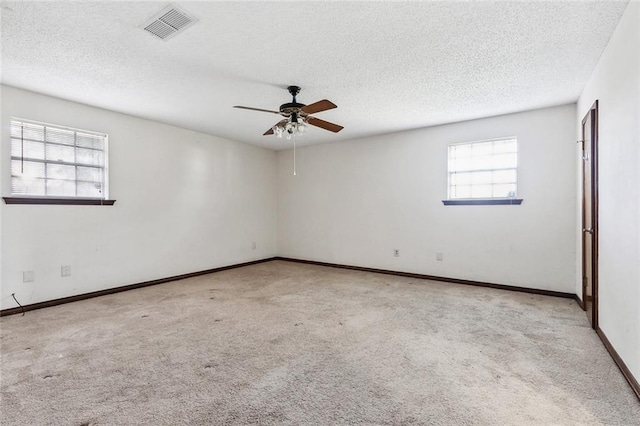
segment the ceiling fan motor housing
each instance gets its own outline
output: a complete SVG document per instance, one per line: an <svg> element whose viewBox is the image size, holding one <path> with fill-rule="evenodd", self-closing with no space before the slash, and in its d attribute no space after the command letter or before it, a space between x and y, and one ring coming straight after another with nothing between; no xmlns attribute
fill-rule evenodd
<svg viewBox="0 0 640 426"><path fill-rule="evenodd" d="M279 108L279 110L282 115L289 116L293 114L299 114L302 107L307 106L304 104L298 103L296 99L297 94L300 92L301 88L298 86L288 86L288 90L290 94L291 94L293 98L292 102L283 104Z"/></svg>
<svg viewBox="0 0 640 426"><path fill-rule="evenodd" d="M299 109L307 105L295 102L290 102L292 103L286 103L281 105L279 108L280 113L284 115L289 116L293 113L300 113Z"/></svg>

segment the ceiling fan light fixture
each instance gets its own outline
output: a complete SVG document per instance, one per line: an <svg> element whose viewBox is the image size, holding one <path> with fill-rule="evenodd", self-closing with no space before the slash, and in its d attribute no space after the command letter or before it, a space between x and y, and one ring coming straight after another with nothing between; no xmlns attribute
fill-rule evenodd
<svg viewBox="0 0 640 426"><path fill-rule="evenodd" d="M294 122L290 117L288 121L280 122L273 126L272 129L276 137L281 138L285 137L288 141L294 136L299 136L303 135L306 131L307 127L307 122L306 117L298 116L297 118L297 122Z"/></svg>

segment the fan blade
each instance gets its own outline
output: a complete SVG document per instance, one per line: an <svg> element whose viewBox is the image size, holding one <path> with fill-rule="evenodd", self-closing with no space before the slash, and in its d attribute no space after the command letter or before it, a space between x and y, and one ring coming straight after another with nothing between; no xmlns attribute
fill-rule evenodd
<svg viewBox="0 0 640 426"><path fill-rule="evenodd" d="M336 108L338 107L330 101L325 99L303 107L299 110L307 114L312 114Z"/></svg>
<svg viewBox="0 0 640 426"><path fill-rule="evenodd" d="M342 130L345 127L329 122L314 117L308 116L307 119L308 124L328 130L333 132L336 133Z"/></svg>
<svg viewBox="0 0 640 426"><path fill-rule="evenodd" d="M271 128L264 133L263 135L270 135L274 134L273 127L286 123L289 120L282 120L279 122Z"/></svg>
<svg viewBox="0 0 640 426"><path fill-rule="evenodd" d="M272 113L276 114L280 114L280 112L278 111L269 110L257 108L242 106L234 106L234 108L244 109L249 110L264 112Z"/></svg>

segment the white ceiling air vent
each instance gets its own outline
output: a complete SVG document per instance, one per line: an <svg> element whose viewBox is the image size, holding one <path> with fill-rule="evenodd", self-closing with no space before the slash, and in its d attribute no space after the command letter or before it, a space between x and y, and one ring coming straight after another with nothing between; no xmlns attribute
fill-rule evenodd
<svg viewBox="0 0 640 426"><path fill-rule="evenodd" d="M149 33L163 40L166 40L185 30L198 21L185 12L174 6L169 6L157 14L144 24L141 27Z"/></svg>

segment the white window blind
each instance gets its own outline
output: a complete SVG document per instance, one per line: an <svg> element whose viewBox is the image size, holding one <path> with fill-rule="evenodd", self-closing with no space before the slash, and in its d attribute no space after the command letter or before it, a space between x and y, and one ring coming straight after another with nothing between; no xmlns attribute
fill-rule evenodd
<svg viewBox="0 0 640 426"><path fill-rule="evenodd" d="M449 145L448 160L449 186L449 199L474 199L513 198L517 197L517 182L518 148L516 138L502 139Z"/></svg>
<svg viewBox="0 0 640 426"><path fill-rule="evenodd" d="M69 197L76 198L93 198L104 199L108 198L107 189L108 185L106 169L107 161L107 135L87 131L23 120L13 119L11 123L11 195L17 196Z"/></svg>

